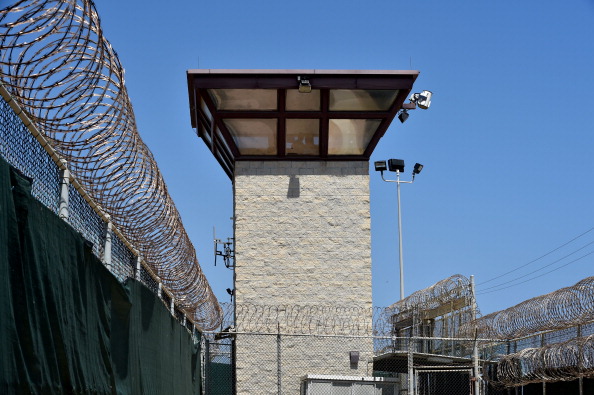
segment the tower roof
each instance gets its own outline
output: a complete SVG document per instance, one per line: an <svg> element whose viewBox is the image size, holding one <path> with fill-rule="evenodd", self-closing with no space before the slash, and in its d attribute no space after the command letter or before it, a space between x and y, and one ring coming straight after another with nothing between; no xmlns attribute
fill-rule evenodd
<svg viewBox="0 0 594 395"><path fill-rule="evenodd" d="M419 73L413 70L400 71L396 70L222 70L200 69L187 72L192 125L211 151L230 178L233 174L235 160L368 160L379 140L383 135L407 98Z"/></svg>

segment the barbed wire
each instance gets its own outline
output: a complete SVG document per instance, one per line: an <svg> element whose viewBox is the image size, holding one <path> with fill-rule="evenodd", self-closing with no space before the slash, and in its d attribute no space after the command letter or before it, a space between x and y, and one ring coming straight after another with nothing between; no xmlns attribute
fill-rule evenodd
<svg viewBox="0 0 594 395"><path fill-rule="evenodd" d="M387 308L368 308L353 306L327 305L270 305L243 303L235 305L235 315L233 303L222 303L223 315L223 328L232 327L238 332L265 333L275 333L279 330L286 334L313 334L336 335L357 335L368 336L372 334L378 335L389 334L391 328L382 324L390 321L386 314L390 314ZM373 326L377 322L381 323L381 327Z"/></svg>
<svg viewBox="0 0 594 395"><path fill-rule="evenodd" d="M470 308L473 298L469 279L459 274L456 274L442 280L427 288L415 292L403 299L393 304L389 307L394 317L394 321L403 321L422 311L427 311L450 305L453 310L460 309Z"/></svg>
<svg viewBox="0 0 594 395"><path fill-rule="evenodd" d="M411 325L420 325L423 318L422 312L446 306L438 315L452 315L456 309L465 312L469 309L472 296L470 288L470 281L462 275L453 275L425 289L415 292L408 297L388 307L378 307L368 308L356 306L328 305L293 305L289 304L273 305L242 303L235 306L231 303L223 303L223 322L220 329L232 327L238 332L252 332L275 333L280 329L283 333L300 334L317 334L377 336L391 336L395 334L394 323L412 318L413 314L417 314L416 318L419 322L411 323ZM459 325L472 319L470 314L455 315Z"/></svg>
<svg viewBox="0 0 594 395"><path fill-rule="evenodd" d="M392 306L388 307L369 307L334 305L293 305L289 304L273 305L243 303L235 305L231 303L221 303L223 318L220 329L227 330L231 328L237 332L264 333L276 333L280 330L284 334L311 334L377 336L395 336L394 322L399 321L399 311ZM471 320L471 315L456 316L456 320L464 322ZM443 311L443 315L452 315L452 311L448 309ZM451 292L450 296L458 295L458 292ZM443 300L450 301L443 294Z"/></svg>
<svg viewBox="0 0 594 395"><path fill-rule="evenodd" d="M586 337L575 338L565 342L550 345L539 348L528 348L516 353L505 355L501 358L497 366L496 373L487 379L509 386L517 386L540 382L554 382L564 380L572 380L578 377L594 377L594 334Z"/></svg>
<svg viewBox="0 0 594 395"><path fill-rule="evenodd" d="M124 70L115 51L104 36L94 3L90 0L24 0L15 2L0 11L0 76L1 82L34 122L60 156L67 160L70 171L113 222L172 293L177 303L192 315L192 319L205 330L214 329L221 322L221 309L198 263L194 249L152 154L139 136L133 110L124 82Z"/></svg>
<svg viewBox="0 0 594 395"><path fill-rule="evenodd" d="M498 339L512 339L530 335L545 331L559 330L584 324L594 320L594 277L588 277L569 287L563 288L553 292L530 299L510 308L487 315L478 319L475 323L480 337Z"/></svg>

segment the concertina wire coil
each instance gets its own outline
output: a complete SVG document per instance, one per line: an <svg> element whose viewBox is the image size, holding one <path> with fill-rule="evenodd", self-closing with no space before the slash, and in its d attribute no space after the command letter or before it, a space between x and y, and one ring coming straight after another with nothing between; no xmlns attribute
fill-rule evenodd
<svg viewBox="0 0 594 395"><path fill-rule="evenodd" d="M395 320L398 321L412 317L417 312L434 309L444 305L450 304L457 300L465 300L463 307L469 307L474 300L469 279L459 274L455 274L445 279L439 281L431 286L413 293L407 297L393 304L389 307ZM479 313L477 308L477 315Z"/></svg>
<svg viewBox="0 0 594 395"><path fill-rule="evenodd" d="M124 84L124 70L115 51L104 36L94 3L90 0L22 0L0 10L0 78L2 83L40 130L56 152L67 161L69 169L92 198L102 209L148 265L174 295L176 303L187 312L192 320L204 330L212 330L221 323L222 311L197 261L195 250L187 234L152 154L140 138L132 106Z"/></svg>
<svg viewBox="0 0 594 395"><path fill-rule="evenodd" d="M473 325L477 326L479 337L504 340L518 338L535 334L543 331L560 330L594 321L594 277L588 277L571 286L560 289L556 291L527 300L507 309L492 313L478 319Z"/></svg>
<svg viewBox="0 0 594 395"><path fill-rule="evenodd" d="M503 355L499 361L495 374L487 379L507 386L516 386L525 385L530 383L551 382L566 380L573 380L577 377L594 377L594 334L589 336L571 339L565 342L552 344L539 348L528 348L512 354Z"/></svg>

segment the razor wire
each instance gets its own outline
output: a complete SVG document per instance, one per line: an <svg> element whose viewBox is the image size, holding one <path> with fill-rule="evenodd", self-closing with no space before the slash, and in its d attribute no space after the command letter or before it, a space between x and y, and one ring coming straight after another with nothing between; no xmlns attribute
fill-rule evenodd
<svg viewBox="0 0 594 395"><path fill-rule="evenodd" d="M275 333L279 330L287 334L341 335L382 336L394 336L394 310L390 307L366 307L347 305L296 305L288 304L274 305L243 303L238 304L228 303L221 303L223 318L220 329L246 333Z"/></svg>
<svg viewBox="0 0 594 395"><path fill-rule="evenodd" d="M124 84L124 70L115 51L104 36L100 24L100 19L92 0L22 0L0 10L0 80L60 156L68 161L70 171L126 238L136 248L137 252L174 295L176 303L187 311L196 323L207 330L217 327L221 320L221 309L198 263L194 249L152 154L139 136L132 106Z"/></svg>
<svg viewBox="0 0 594 395"><path fill-rule="evenodd" d="M433 325L433 330L443 332L441 335L446 336L459 337L459 327L473 320L472 305L474 300L469 279L462 275L456 274L440 281L427 288L415 292L403 299L393 304L389 308L392 322L409 322L413 325L420 326L423 320L430 318L444 317L447 322L442 322L437 325ZM477 308L476 313L480 314Z"/></svg>
<svg viewBox="0 0 594 395"><path fill-rule="evenodd" d="M594 377L594 334L586 337L575 338L565 342L550 345L539 348L528 348L516 353L503 356L499 362L496 370L488 379L493 382L497 382L506 386L517 386L540 382L553 382L567 380L572 380L578 377Z"/></svg>
<svg viewBox="0 0 594 395"><path fill-rule="evenodd" d="M355 306L325 305L270 305L243 303L235 305L224 303L222 305L225 317L223 326L230 327L237 332L264 333L275 333L279 330L287 334L360 335L371 335L373 328L374 316L380 315L386 310L379 308L367 308Z"/></svg>
<svg viewBox="0 0 594 395"><path fill-rule="evenodd" d="M456 274L442 280L427 288L415 292L403 299L391 305L390 308L394 310L394 314L407 314L413 310L430 310L459 299L472 299L472 295L470 287L470 281L462 275Z"/></svg>
<svg viewBox="0 0 594 395"><path fill-rule="evenodd" d="M395 323L414 317L418 321L413 325L420 325L424 316L423 312L431 311L436 316L446 316L452 321L456 320L456 326L450 325L455 330L463 323L472 320L470 309L472 298L469 279L461 275L453 275L425 289L416 292L404 299L388 307L368 307L349 305L303 305L283 304L275 305L244 303L223 303L223 320L221 328L232 329L238 332L265 333L275 333L280 329L283 333L300 334L362 335L391 336L395 334ZM433 335L450 335L451 333L433 333ZM440 330L438 322L433 329Z"/></svg>
<svg viewBox="0 0 594 395"><path fill-rule="evenodd" d="M490 314L480 318L473 325L477 326L479 336L484 338L501 339L515 339L546 331L556 331L585 324L594 320L594 277L588 277L569 287L563 288L553 292L530 299L510 308Z"/></svg>

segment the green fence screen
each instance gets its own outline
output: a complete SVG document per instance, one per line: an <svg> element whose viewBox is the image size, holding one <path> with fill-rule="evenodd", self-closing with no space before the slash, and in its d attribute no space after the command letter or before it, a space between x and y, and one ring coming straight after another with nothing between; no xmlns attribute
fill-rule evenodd
<svg viewBox="0 0 594 395"><path fill-rule="evenodd" d="M54 394L69 393L128 394L199 394L201 390L199 347L194 342L190 333L173 318L158 297L138 282L129 279L123 286L92 253L91 246L75 231L31 196L30 181L0 158L0 388L5 393L35 393Z"/></svg>

